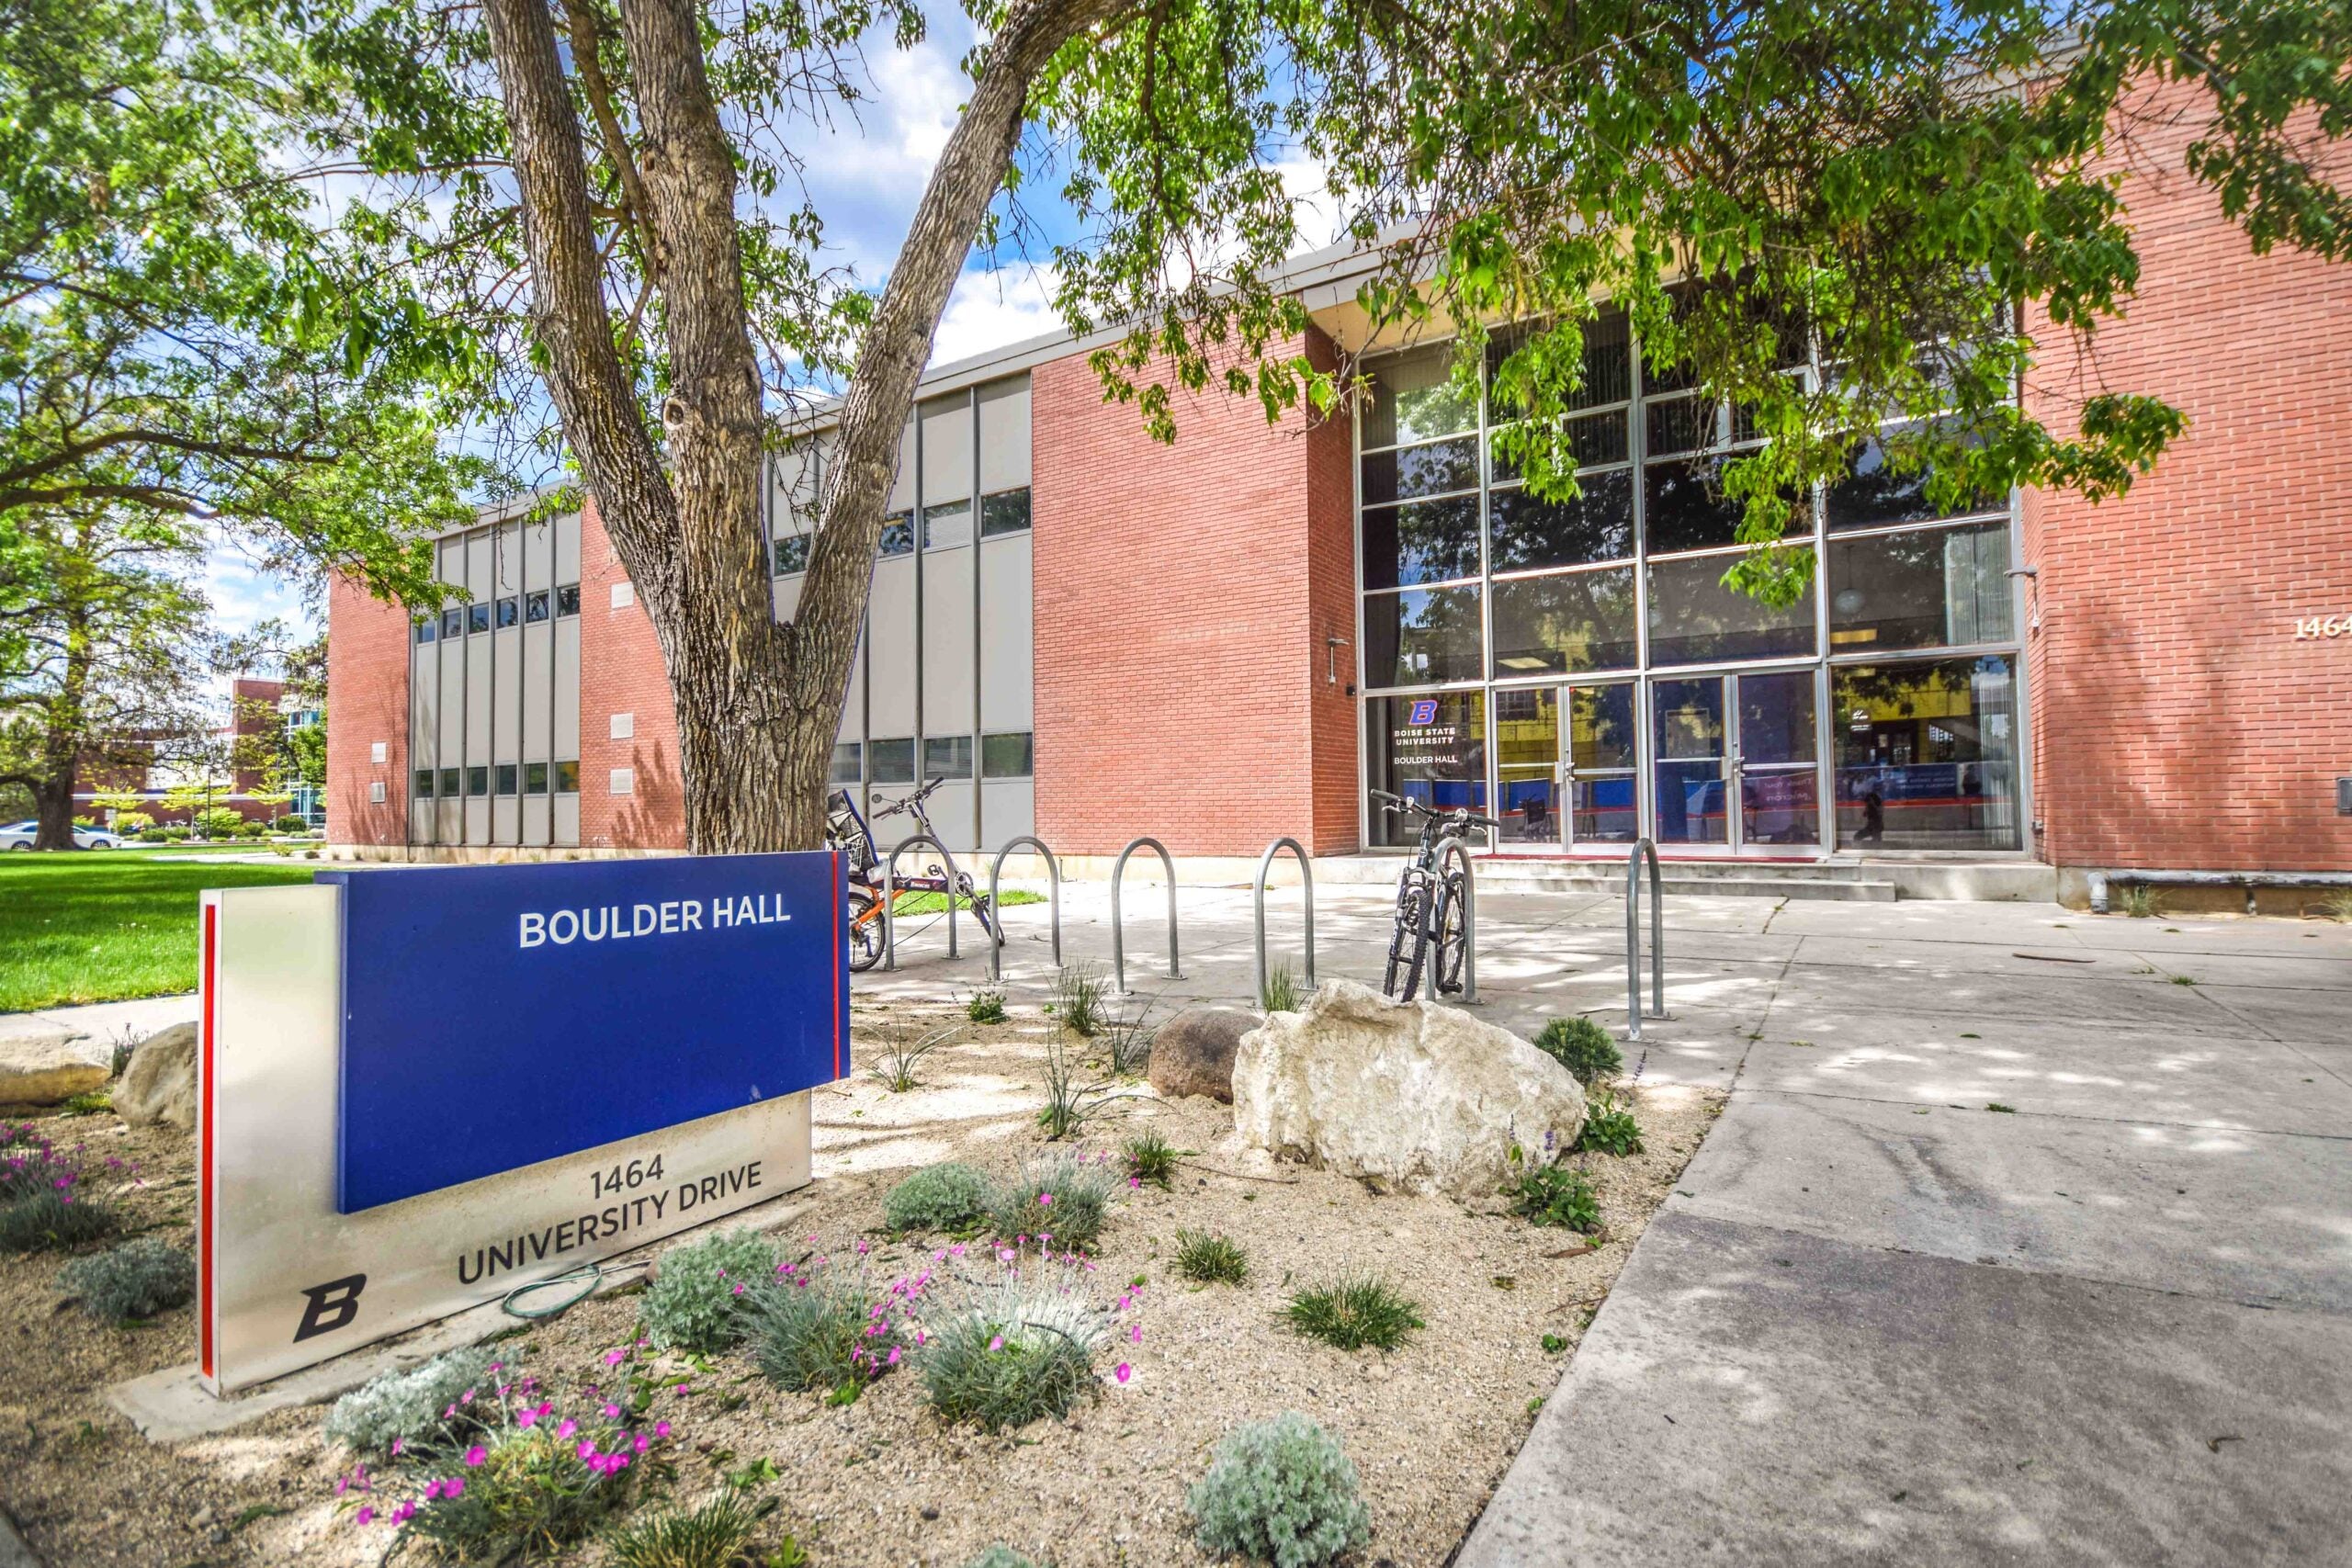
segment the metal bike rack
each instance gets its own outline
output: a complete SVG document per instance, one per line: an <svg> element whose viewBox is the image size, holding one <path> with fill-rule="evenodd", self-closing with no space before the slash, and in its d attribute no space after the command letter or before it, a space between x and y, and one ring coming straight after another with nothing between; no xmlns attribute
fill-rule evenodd
<svg viewBox="0 0 2352 1568"><path fill-rule="evenodd" d="M948 940L948 955L951 959L958 956L955 903L960 878L951 852L934 837L920 833L900 842L890 851L886 862L882 893L885 947L882 967L886 972L895 970L895 865L899 855L918 844L928 844L938 851L945 863Z"/></svg>
<svg viewBox="0 0 2352 1568"><path fill-rule="evenodd" d="M1162 843L1150 837L1139 837L1126 845L1116 859L1112 883L1112 942L1114 975L1119 994L1130 994L1125 980L1120 889L1125 868L1130 856L1139 848L1149 848L1160 857L1166 875L1168 905L1169 978L1180 979L1176 881L1171 858Z"/></svg>
<svg viewBox="0 0 2352 1568"><path fill-rule="evenodd" d="M1644 1014L1641 1007L1639 957L1640 864L1643 855L1647 857L1650 890L1653 1001L1650 1017L1663 1019L1668 1016L1664 1006L1662 884L1658 855L1651 839L1639 839L1629 852L1626 890L1626 952L1627 955L1629 1039L1639 1040Z"/></svg>
<svg viewBox="0 0 2352 1568"><path fill-rule="evenodd" d="M1049 848L1040 840L1032 836L1020 836L1010 841L999 852L992 863L989 883L989 910L998 921L999 934L1002 931L999 888L1001 867L1008 855L1014 850L1024 845L1033 846L1045 859L1048 869L1053 956L1057 968L1061 962L1061 944L1058 899L1059 877L1057 862ZM991 941L989 944L989 977L992 983L1001 979L1001 942Z"/></svg>
<svg viewBox="0 0 2352 1568"><path fill-rule="evenodd" d="M1440 852L1441 886L1446 863L1450 860L1459 861L1464 879L1463 919L1464 942L1463 987L1460 999L1464 1006L1477 1003L1476 966L1476 904L1475 874L1467 846L1461 838L1448 837L1443 840ZM1436 986L1433 976L1430 986L1430 993L1434 999ZM1438 961L1442 965L1442 949Z"/></svg>
<svg viewBox="0 0 2352 1568"><path fill-rule="evenodd" d="M1270 844L1261 857L1255 878L1255 991L1261 1003L1266 992L1267 978L1265 903L1268 879L1275 856L1285 848L1291 851L1301 867L1304 899L1305 980L1310 991L1315 986L1314 920L1314 888L1307 852L1294 839L1283 836Z"/></svg>

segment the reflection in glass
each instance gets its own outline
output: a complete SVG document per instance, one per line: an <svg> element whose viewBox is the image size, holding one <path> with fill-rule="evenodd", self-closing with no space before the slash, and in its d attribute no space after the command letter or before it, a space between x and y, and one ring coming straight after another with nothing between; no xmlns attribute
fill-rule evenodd
<svg viewBox="0 0 2352 1568"><path fill-rule="evenodd" d="M1631 396L1631 346L1628 320L1623 312L1611 310L1582 324L1582 386L1568 402L1571 408L1587 408L1624 401ZM1487 362L1490 378L1507 358L1544 327L1543 323L1524 323L1497 330L1488 340ZM1502 417L1502 412L1492 412L1490 417Z"/></svg>
<svg viewBox="0 0 2352 1568"><path fill-rule="evenodd" d="M926 505L922 511L923 548L932 549L957 547L970 543L971 537L971 505L967 499Z"/></svg>
<svg viewBox="0 0 2352 1568"><path fill-rule="evenodd" d="M1826 496L1826 518L1832 530L1891 525L1998 510L2006 503L2000 496L1986 494L1963 497L1951 508L1939 508L1928 500L1929 469L1898 472L1891 461L1885 440L1873 436L1860 443L1849 458L1849 477L1828 487ZM1900 429L1886 434L1899 444L1902 433Z"/></svg>
<svg viewBox="0 0 2352 1568"><path fill-rule="evenodd" d="M1457 389L1452 379L1453 350L1449 344L1391 356L1368 367L1371 395L1363 409L1361 440L1364 448L1414 442L1475 429L1478 416L1476 389Z"/></svg>
<svg viewBox="0 0 2352 1568"><path fill-rule="evenodd" d="M1815 677L1811 670L1741 675L1738 685L1740 753L1746 766L1793 763L1812 764L1815 758Z"/></svg>
<svg viewBox="0 0 2352 1568"><path fill-rule="evenodd" d="M1505 679L1544 671L1572 672L1598 669L1631 669L1638 660L1634 571L1629 568L1501 581L1495 584L1495 678Z"/></svg>
<svg viewBox="0 0 2352 1568"><path fill-rule="evenodd" d="M1745 512L1745 502L1724 493L1719 473L1724 459L1700 459L1645 464L1644 473L1644 505L1648 550L1654 554L1727 546L1737 542L1737 528Z"/></svg>
<svg viewBox="0 0 2352 1568"><path fill-rule="evenodd" d="M1737 557L1717 556L1654 562L1649 567L1650 649L1653 664L1686 664L1725 660L1809 655L1815 652L1814 585L1792 604L1783 609L1723 585L1720 579Z"/></svg>
<svg viewBox="0 0 2352 1568"><path fill-rule="evenodd" d="M1505 825L1498 836L1503 842L1558 843L1559 827L1555 812L1555 795L1560 755L1556 688L1545 686L1498 691L1495 694L1495 741L1499 785L1498 816Z"/></svg>
<svg viewBox="0 0 2352 1568"><path fill-rule="evenodd" d="M1492 571L1578 565L1631 558L1634 536L1630 470L1580 476L1578 496L1565 502L1542 501L1519 488L1494 491L1491 495Z"/></svg>
<svg viewBox="0 0 2352 1568"><path fill-rule="evenodd" d="M1464 807L1483 813L1486 809L1485 694L1475 691L1372 699L1367 705L1367 771L1370 786L1446 811ZM1371 841L1377 846L1410 845L1415 841L1419 824L1371 800Z"/></svg>
<svg viewBox="0 0 2352 1568"><path fill-rule="evenodd" d="M877 556L886 557L911 553L915 545L912 512L901 510L886 515L877 547Z"/></svg>
<svg viewBox="0 0 2352 1568"><path fill-rule="evenodd" d="M1364 595L1367 683L1374 687L1433 683L1479 678L1481 637L1479 589L1465 587Z"/></svg>
<svg viewBox="0 0 2352 1568"><path fill-rule="evenodd" d="M1721 404L1692 395L1646 403L1645 431L1647 455L1656 457L1699 451L1716 445L1719 435Z"/></svg>
<svg viewBox="0 0 2352 1568"><path fill-rule="evenodd" d="M1568 420L1558 430L1558 446L1548 454L1555 468L1578 468L1625 462L1628 457L1627 414L1623 409ZM1506 452L1502 432L1492 438L1491 480L1503 482L1520 478L1520 467Z"/></svg>
<svg viewBox="0 0 2352 1568"><path fill-rule="evenodd" d="M1998 523L1832 541L1827 548L1832 651L1921 648L2007 640L2011 635L2008 525Z"/></svg>
<svg viewBox="0 0 2352 1568"><path fill-rule="evenodd" d="M2009 850L2020 848L2017 756L2017 702L2012 664L2007 656L1835 668L1831 697L1840 842L1853 847L1900 850Z"/></svg>
<svg viewBox="0 0 2352 1568"><path fill-rule="evenodd" d="M1637 807L1637 749L1633 683L1571 687L1568 760L1571 770L1571 833L1576 841L1629 842L1639 836Z"/></svg>
<svg viewBox="0 0 2352 1568"><path fill-rule="evenodd" d="M984 538L1024 531L1031 527L1031 491L1026 487L984 495L981 504L981 532Z"/></svg>
<svg viewBox="0 0 2352 1568"><path fill-rule="evenodd" d="M1813 767L1745 772L1741 777L1743 846L1771 845L1807 847L1819 843L1818 773Z"/></svg>
<svg viewBox="0 0 2352 1568"><path fill-rule="evenodd" d="M1724 714L1722 678L1657 681L1652 688L1657 840L1660 843L1719 843L1726 841L1727 826L1724 796Z"/></svg>
<svg viewBox="0 0 2352 1568"><path fill-rule="evenodd" d="M1363 457L1363 504L1370 505L1475 489L1478 483L1476 439L1470 437Z"/></svg>
<svg viewBox="0 0 2352 1568"><path fill-rule="evenodd" d="M1363 586L1370 588L1405 586L1477 576L1479 570L1478 503L1476 494L1436 501L1365 508L1363 513Z"/></svg>

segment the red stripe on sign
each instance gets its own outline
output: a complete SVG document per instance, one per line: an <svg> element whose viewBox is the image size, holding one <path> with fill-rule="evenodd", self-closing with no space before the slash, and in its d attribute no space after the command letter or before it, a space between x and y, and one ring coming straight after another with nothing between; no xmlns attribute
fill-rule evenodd
<svg viewBox="0 0 2352 1568"><path fill-rule="evenodd" d="M836 890L834 901L834 988L833 1010L835 1022L833 1061L834 1080L838 1081L842 1076L842 986L841 975L847 963L845 940L842 926L843 907L846 901L841 853L838 850L833 852L833 879Z"/></svg>
<svg viewBox="0 0 2352 1568"><path fill-rule="evenodd" d="M199 1194L198 1253L199 1277L199 1371L206 1378L216 1376L214 1337L215 1305L213 1235L215 1220L214 1155L215 1122L218 904L207 902L202 910L200 946L200 1017Z"/></svg>

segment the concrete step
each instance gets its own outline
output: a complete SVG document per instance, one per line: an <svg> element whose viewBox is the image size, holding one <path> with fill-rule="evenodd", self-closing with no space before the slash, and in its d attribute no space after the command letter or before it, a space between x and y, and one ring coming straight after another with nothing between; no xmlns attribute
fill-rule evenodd
<svg viewBox="0 0 2352 1568"><path fill-rule="evenodd" d="M1898 889L1894 882L1849 874L1860 868L1846 867L1726 870L1710 866L1681 867L1668 862L1661 866L1660 890L1670 896L1736 897L1845 901L1894 902ZM1626 881L1623 866L1589 868L1495 859L1476 862L1479 888L1492 891L1622 894Z"/></svg>

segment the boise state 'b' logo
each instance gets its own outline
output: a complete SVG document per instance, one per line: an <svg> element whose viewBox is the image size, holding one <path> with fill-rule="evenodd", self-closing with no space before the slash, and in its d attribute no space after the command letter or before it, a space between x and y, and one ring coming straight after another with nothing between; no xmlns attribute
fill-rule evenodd
<svg viewBox="0 0 2352 1568"><path fill-rule="evenodd" d="M1409 710L1408 724L1412 726L1426 726L1434 722L1438 707L1437 699L1420 699L1413 702Z"/></svg>

